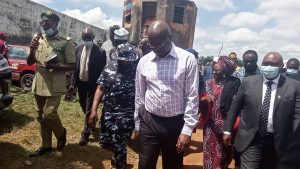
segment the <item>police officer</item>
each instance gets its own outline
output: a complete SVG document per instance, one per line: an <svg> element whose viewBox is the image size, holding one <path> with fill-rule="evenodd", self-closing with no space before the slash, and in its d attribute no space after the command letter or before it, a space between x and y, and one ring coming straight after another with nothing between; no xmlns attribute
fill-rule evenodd
<svg viewBox="0 0 300 169"><path fill-rule="evenodd" d="M32 90L35 95L36 105L36 109L38 113L38 121L40 124L40 132L42 140L42 144L40 148L34 152L30 153L30 157L36 157L52 151L52 131L57 139L57 150L61 150L66 144L66 130L63 126L57 112L61 100L61 96L66 92L66 71L73 70L75 65L75 61L74 48L73 49L71 38L59 35L58 26L60 17L51 11L48 11L41 14L41 33L35 34L30 45L31 50L27 59L27 63L30 65L36 63L36 72L32 87Z"/></svg>
<svg viewBox="0 0 300 169"><path fill-rule="evenodd" d="M100 144L104 148L108 146L112 146L114 153L111 162L112 168L123 169L127 168L126 158L127 160L126 144L129 140L134 127L134 110L135 88L135 74L136 66L135 62L140 57L134 46L127 43L119 45L113 55L116 60L113 61L107 64L104 70L101 74L97 82L98 84L93 102L92 111L89 120L89 124L92 128L98 120L97 113L97 109L104 95L105 97L102 112L104 115L101 119Z"/></svg>

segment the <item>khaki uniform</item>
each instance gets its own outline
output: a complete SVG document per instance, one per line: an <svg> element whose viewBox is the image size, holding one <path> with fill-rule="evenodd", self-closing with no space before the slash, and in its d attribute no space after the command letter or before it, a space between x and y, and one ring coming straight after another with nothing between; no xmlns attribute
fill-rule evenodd
<svg viewBox="0 0 300 169"><path fill-rule="evenodd" d="M44 60L50 56L54 53L58 55L59 64L70 64L75 63L75 52L70 38L63 37L58 35L52 38L48 38L43 34L39 41L39 45L37 50L35 54L36 60L36 72L32 87L32 90L35 95L36 103L36 109L38 113L38 120L40 124L40 132L42 140L42 147L52 147L52 131L58 140L61 137L64 131L64 129L60 119L57 113L58 108L60 103L61 97L66 91L66 71L47 69L44 66Z"/></svg>

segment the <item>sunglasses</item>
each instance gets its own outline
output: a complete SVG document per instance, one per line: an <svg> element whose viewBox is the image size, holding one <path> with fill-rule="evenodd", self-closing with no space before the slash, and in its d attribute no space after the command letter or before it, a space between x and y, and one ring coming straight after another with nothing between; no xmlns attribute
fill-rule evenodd
<svg viewBox="0 0 300 169"><path fill-rule="evenodd" d="M166 42L165 40L162 44L158 45L153 45L149 42L148 41L147 45L151 50L156 49L163 49L161 48L165 47L165 45L171 40L167 39L166 38Z"/></svg>

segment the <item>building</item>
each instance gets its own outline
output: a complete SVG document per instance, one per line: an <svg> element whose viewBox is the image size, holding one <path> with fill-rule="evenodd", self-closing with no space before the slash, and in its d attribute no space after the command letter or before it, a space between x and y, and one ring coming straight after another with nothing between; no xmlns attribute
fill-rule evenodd
<svg viewBox="0 0 300 169"><path fill-rule="evenodd" d="M158 20L162 20L167 22L170 26L172 33L173 42L178 46L185 49L193 46L194 35L197 16L197 7L193 1L185 0L125 0L124 4L123 19L123 26L130 31L129 41L134 44L138 44L141 39L147 37L147 31L149 26L153 21Z"/></svg>
<svg viewBox="0 0 300 169"><path fill-rule="evenodd" d="M40 16L42 12L49 10L54 10L42 5L36 3L29 0L1 0L0 11L0 31L6 32L9 35L8 44L28 45L30 44L33 34L39 31L41 18ZM55 13L58 14L61 20L59 26L60 31L63 35L72 37L74 41L79 42L80 44L81 38L81 33L84 27L91 26L95 33L97 39L105 39L107 32L106 30L95 27L88 24L66 15L55 11Z"/></svg>

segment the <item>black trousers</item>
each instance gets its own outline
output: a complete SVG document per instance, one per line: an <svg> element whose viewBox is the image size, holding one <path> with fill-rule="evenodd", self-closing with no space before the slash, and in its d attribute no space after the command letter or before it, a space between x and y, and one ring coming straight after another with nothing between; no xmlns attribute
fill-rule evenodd
<svg viewBox="0 0 300 169"><path fill-rule="evenodd" d="M262 137L257 134L253 140L250 145L241 155L241 169L276 169L277 165L277 159L274 144L274 139L272 134L267 134L266 136Z"/></svg>
<svg viewBox="0 0 300 169"><path fill-rule="evenodd" d="M156 169L157 160L161 151L162 157L163 169L183 169L183 153L177 153L177 149L176 147L177 141L183 127L184 123L183 115L172 117L162 117L156 116L146 111L140 114L140 122L139 141L140 145L139 150L139 160L138 169Z"/></svg>
<svg viewBox="0 0 300 169"><path fill-rule="evenodd" d="M1 88L2 95L6 95L9 94L9 82L7 82L11 80L9 79L0 79L0 90Z"/></svg>
<svg viewBox="0 0 300 169"><path fill-rule="evenodd" d="M82 137L89 137L91 129L88 125L88 120L91 113L92 103L93 105L93 100L96 89L96 87L91 87L90 82L83 82L79 81L77 87L78 85L78 89L79 99L80 105L85 115L85 119L84 128L81 134Z"/></svg>

